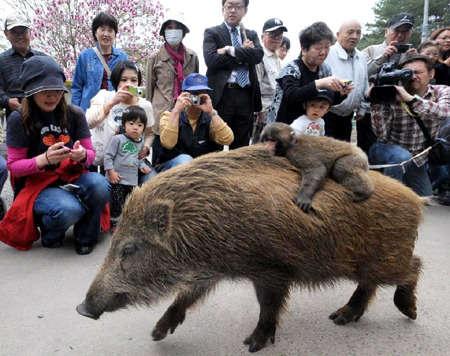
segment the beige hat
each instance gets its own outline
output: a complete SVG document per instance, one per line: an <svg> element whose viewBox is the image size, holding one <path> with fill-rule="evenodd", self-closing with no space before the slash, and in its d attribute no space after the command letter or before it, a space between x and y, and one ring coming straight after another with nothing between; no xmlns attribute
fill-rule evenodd
<svg viewBox="0 0 450 356"><path fill-rule="evenodd" d="M5 21L5 31L8 31L14 28L14 27L18 27L23 26L21 27L31 28L31 22L26 19L18 15L14 15L7 17Z"/></svg>
<svg viewBox="0 0 450 356"><path fill-rule="evenodd" d="M174 21L180 24L183 30L184 34L185 36L185 34L190 32L189 28L184 24L184 13L177 10L169 9L168 9L165 16L164 15L164 20L161 26L160 31L160 35L164 37L164 32L166 27L170 21Z"/></svg>

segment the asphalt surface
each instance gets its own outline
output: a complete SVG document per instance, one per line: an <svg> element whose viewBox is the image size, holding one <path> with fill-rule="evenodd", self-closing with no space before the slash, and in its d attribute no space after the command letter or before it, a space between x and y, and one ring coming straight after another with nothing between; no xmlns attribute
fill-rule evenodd
<svg viewBox="0 0 450 356"><path fill-rule="evenodd" d="M79 316L74 309L81 302L109 247L110 235L105 235L91 255L77 256L70 233L63 248L53 250L42 248L38 241L29 252L21 252L0 243L0 355L182 355L248 355L247 347L241 342L256 326L259 310L252 286L248 282L223 283L200 305L188 312L185 322L171 335L159 342L152 342L151 330L172 300L168 299L149 309L130 309L105 314L97 321ZM359 322L337 327L328 319L328 315L346 303L355 288L354 283L342 282L331 288L312 291L294 290L277 331L275 344L266 347L257 355L450 355L450 207L434 206L427 208L415 251L423 260L424 270L418 286L418 319L411 322L397 310L392 301L394 288L381 289ZM10 191L1 193L10 200Z"/></svg>

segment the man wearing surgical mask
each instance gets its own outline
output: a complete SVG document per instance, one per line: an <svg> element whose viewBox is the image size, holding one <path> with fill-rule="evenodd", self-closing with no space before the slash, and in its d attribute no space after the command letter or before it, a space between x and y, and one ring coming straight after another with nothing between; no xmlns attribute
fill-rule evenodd
<svg viewBox="0 0 450 356"><path fill-rule="evenodd" d="M155 157L155 153L159 151L160 141L159 137L160 133L159 127L160 117L163 112L171 110L181 92L182 80L191 73L197 73L199 70L199 62L197 54L192 50L185 47L182 42L185 35L189 32L189 28L183 23L182 15L175 13L170 13L167 16L160 29L160 34L164 39L164 44L159 51L150 57L147 68L146 74L147 78L146 85L146 98L152 103L155 121L153 128L155 135L155 139L153 145L153 154L152 161L157 161L159 157Z"/></svg>

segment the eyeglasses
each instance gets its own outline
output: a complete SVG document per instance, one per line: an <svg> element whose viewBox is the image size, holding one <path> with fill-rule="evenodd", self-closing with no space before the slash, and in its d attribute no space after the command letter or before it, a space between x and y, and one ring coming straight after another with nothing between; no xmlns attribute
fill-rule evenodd
<svg viewBox="0 0 450 356"><path fill-rule="evenodd" d="M224 9L227 11L233 11L231 10L239 11L241 10L246 6L242 5L236 5L228 4L224 6Z"/></svg>
<svg viewBox="0 0 450 356"><path fill-rule="evenodd" d="M272 39L277 40L282 40L283 34L284 33L268 32L267 31L268 36Z"/></svg>

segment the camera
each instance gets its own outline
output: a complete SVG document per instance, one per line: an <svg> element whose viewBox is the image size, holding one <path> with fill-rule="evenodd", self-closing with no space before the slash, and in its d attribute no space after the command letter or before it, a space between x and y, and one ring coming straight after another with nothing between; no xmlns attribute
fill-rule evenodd
<svg viewBox="0 0 450 356"><path fill-rule="evenodd" d="M399 53L404 53L408 51L408 50L412 48L412 44L406 43L402 44L398 44L394 45Z"/></svg>
<svg viewBox="0 0 450 356"><path fill-rule="evenodd" d="M146 88L142 87L129 86L128 88L128 92L135 96L142 97L146 96L145 95L145 89Z"/></svg>
<svg viewBox="0 0 450 356"><path fill-rule="evenodd" d="M379 72L369 78L369 82L374 84L374 86L371 90L369 100L373 103L393 103L396 99L396 93L395 85L404 85L411 81L413 77L413 71L407 68L403 69L396 69L396 63L386 63L381 67Z"/></svg>
<svg viewBox="0 0 450 356"><path fill-rule="evenodd" d="M192 103L192 105L199 105L200 103L200 97L197 95L191 94L190 97L190 99Z"/></svg>

